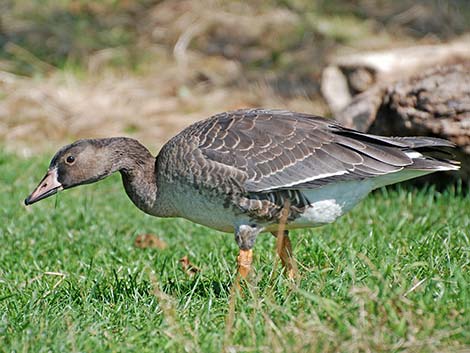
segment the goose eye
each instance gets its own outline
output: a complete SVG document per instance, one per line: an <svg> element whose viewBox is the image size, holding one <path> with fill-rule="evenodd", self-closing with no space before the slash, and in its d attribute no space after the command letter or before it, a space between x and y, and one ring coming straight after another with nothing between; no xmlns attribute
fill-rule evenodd
<svg viewBox="0 0 470 353"><path fill-rule="evenodd" d="M75 157L71 156L69 156L66 158L66 162L69 164L73 164L75 161Z"/></svg>

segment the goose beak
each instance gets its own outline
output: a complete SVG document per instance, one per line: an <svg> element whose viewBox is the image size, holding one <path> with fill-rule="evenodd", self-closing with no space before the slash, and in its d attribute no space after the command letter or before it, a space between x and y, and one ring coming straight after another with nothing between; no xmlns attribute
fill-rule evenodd
<svg viewBox="0 0 470 353"><path fill-rule="evenodd" d="M62 184L58 180L57 168L48 170L48 172L35 189L24 201L25 205L30 205L34 203L50 196L54 194L63 189Z"/></svg>

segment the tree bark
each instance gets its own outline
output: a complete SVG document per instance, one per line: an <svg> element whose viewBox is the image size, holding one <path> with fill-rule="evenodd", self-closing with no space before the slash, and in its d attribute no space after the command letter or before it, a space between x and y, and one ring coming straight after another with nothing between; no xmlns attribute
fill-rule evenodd
<svg viewBox="0 0 470 353"><path fill-rule="evenodd" d="M470 180L470 60L459 64L438 67L400 81L382 86L376 86L357 96L353 100L346 108L337 115L337 119L347 126L376 134L394 136L421 135L445 138L455 143L458 147L456 151L456 159L462 162L461 170L458 176L466 180Z"/></svg>
<svg viewBox="0 0 470 353"><path fill-rule="evenodd" d="M449 65L470 61L470 36L466 35L455 41L443 44L414 46L405 48L398 48L381 51L364 52L340 56L334 59L331 63L323 72L321 86L322 93L335 117L352 102L356 96L376 87L383 87L394 82L405 79L441 65Z"/></svg>

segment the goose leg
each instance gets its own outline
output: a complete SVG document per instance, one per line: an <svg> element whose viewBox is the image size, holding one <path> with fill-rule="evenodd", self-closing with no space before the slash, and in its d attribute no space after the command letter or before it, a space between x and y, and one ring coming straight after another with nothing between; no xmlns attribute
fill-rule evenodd
<svg viewBox="0 0 470 353"><path fill-rule="evenodd" d="M241 248L239 254L237 258L238 266L238 272L241 277L245 279L247 278L250 271L251 271L251 267L253 256L253 250L251 249L247 250L243 250Z"/></svg>
<svg viewBox="0 0 470 353"><path fill-rule="evenodd" d="M253 247L257 236L263 229L255 226L245 225L241 225L236 228L235 235L235 239L240 249L239 254L237 258L238 266L238 272L241 277L246 279L251 271L251 266L253 258Z"/></svg>
<svg viewBox="0 0 470 353"><path fill-rule="evenodd" d="M298 272L296 263L293 257L292 245L289 236L287 229L283 232L278 232L280 233L272 232L273 236L277 237L276 246L276 250L281 260L284 270L287 274L288 278L293 279L298 278Z"/></svg>

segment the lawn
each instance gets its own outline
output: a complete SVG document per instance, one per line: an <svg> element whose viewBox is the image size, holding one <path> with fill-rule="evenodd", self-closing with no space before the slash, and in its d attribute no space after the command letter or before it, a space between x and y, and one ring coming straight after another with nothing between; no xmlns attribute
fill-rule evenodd
<svg viewBox="0 0 470 353"><path fill-rule="evenodd" d="M292 237L301 275L298 285L289 281L275 264L274 239L267 234L259 238L255 248L255 273L250 283L243 283L242 294L230 290L235 279L237 247L231 234L223 234L183 220L153 218L142 213L133 206L125 194L118 175L100 183L68 191L27 208L21 202L45 173L49 156L25 160L0 151L0 352L373 352L462 352L470 350L470 197L457 187L438 192L432 188L392 188L379 190L338 222L321 228L294 232ZM168 243L166 250L134 247L135 236L150 232ZM179 261L185 255L202 270L191 278L181 268Z"/></svg>

